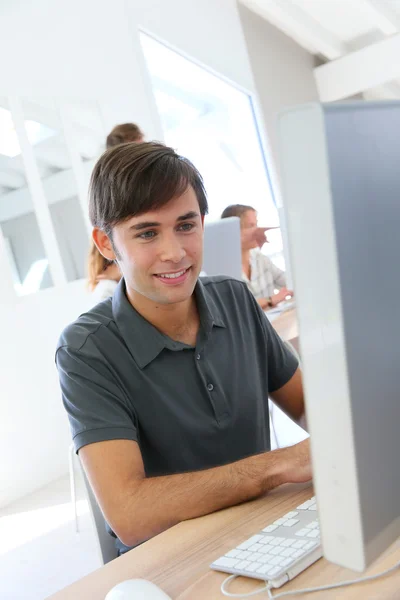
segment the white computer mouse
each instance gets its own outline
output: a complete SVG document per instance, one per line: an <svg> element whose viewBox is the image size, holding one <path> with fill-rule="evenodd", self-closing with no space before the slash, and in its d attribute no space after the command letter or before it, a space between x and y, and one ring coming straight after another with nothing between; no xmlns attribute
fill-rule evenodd
<svg viewBox="0 0 400 600"><path fill-rule="evenodd" d="M142 579L133 579L121 582L111 589L106 596L105 600L171 600L171 598L157 586L149 581Z"/></svg>

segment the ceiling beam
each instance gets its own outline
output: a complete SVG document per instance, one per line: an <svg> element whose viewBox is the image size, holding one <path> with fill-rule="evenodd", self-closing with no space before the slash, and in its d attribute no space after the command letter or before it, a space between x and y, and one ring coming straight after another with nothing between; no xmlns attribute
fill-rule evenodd
<svg viewBox="0 0 400 600"><path fill-rule="evenodd" d="M362 0L361 5L363 5L365 11L369 12L376 27L386 35L392 35L400 31L400 13L386 0Z"/></svg>
<svg viewBox="0 0 400 600"><path fill-rule="evenodd" d="M311 53L320 54L330 60L333 60L347 53L346 46L341 40L324 27L306 11L302 9L291 0L241 0L242 3L280 29L286 34L294 39Z"/></svg>
<svg viewBox="0 0 400 600"><path fill-rule="evenodd" d="M391 81L400 77L400 33L389 38L340 58L335 61L322 65L314 69L314 73L320 99L323 103L344 99Z"/></svg>
<svg viewBox="0 0 400 600"><path fill-rule="evenodd" d="M363 95L365 100L373 100L392 99L396 100L400 99L400 84L396 82L391 82L365 91Z"/></svg>

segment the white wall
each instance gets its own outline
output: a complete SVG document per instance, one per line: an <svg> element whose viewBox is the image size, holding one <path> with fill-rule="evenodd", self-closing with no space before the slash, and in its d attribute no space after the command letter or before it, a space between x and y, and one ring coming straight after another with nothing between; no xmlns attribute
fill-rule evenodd
<svg viewBox="0 0 400 600"><path fill-rule="evenodd" d="M5 504L61 476L67 469L67 451L70 440L68 425L60 399L56 370L54 362L54 350L59 333L63 327L85 309L87 302L83 281L77 281L59 289L53 288L22 299L17 304L0 306L0 379L1 383L0 412L0 506Z"/></svg>
<svg viewBox="0 0 400 600"><path fill-rule="evenodd" d="M32 4L22 1L6 4L0 20L0 55L8 58L3 62L0 95L39 96L98 100L101 108L105 132L120 121L136 120L149 138L162 139L162 132L139 43L138 28L142 27L234 83L253 92L255 86L235 0L113 0L68 0L38 0ZM54 347L61 328L84 310L87 300L80 281L14 302L6 278L2 282L5 288L0 295L1 340L0 345L1 416L0 457L0 506L45 484L67 471L68 425L61 403L54 361ZM304 90L310 89L307 59L296 57L296 46L281 41L283 37L241 9L267 126L272 133L272 118L277 106L297 99L296 90L302 88L302 76L296 69L301 67L305 79ZM286 63L292 60L297 61L292 71ZM287 82L296 73L296 83ZM266 61L268 69L262 69L261 62ZM266 42L265 35L273 36Z"/></svg>
<svg viewBox="0 0 400 600"><path fill-rule="evenodd" d="M314 57L283 33L261 17L244 6L239 4L239 13L246 41L251 65L269 142L275 164L279 174L279 152L276 125L276 117L278 113L287 107L318 100L318 94L313 72L315 61Z"/></svg>
<svg viewBox="0 0 400 600"><path fill-rule="evenodd" d="M140 0L84 0L71 0L67 3L50 0L40 0L33 6L24 1L8 5L0 20L0 55L9 57L2 65L1 94L90 99L99 100L106 132L119 121L136 120L149 137L162 139L162 133L139 42L138 27L142 27L241 86L253 89L252 77L235 1L231 0ZM78 282L14 302L0 300L1 330L0 363L2 434L0 438L1 471L0 476L0 506L43 485L67 471L68 426L61 402L54 362L54 347L62 327L77 316L86 306L85 294Z"/></svg>

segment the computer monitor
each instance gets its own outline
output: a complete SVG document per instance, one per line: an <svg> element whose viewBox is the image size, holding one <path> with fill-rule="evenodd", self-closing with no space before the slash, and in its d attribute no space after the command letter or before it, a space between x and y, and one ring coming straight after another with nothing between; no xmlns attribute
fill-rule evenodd
<svg viewBox="0 0 400 600"><path fill-rule="evenodd" d="M400 102L362 103L351 102L344 104L321 105L313 104L288 110L279 117L284 200L300 332L300 346L305 386L307 418L310 432L314 476L324 556L334 563L361 571L400 535L400 408L399 389L400 321L399 314L400 280L398 269L400 250Z"/></svg>
<svg viewBox="0 0 400 600"><path fill-rule="evenodd" d="M213 222L206 223L204 231L204 246L202 274L210 276L217 275L227 275L241 280L242 271L240 229L240 219L237 217L230 217Z"/></svg>

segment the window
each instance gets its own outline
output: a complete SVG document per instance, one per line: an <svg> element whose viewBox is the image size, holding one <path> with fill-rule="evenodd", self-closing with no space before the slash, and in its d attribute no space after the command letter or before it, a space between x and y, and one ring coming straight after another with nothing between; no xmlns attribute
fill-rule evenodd
<svg viewBox="0 0 400 600"><path fill-rule="evenodd" d="M249 204L258 210L260 224L278 225L278 216L274 201L250 96L212 73L175 52L142 32L141 39L167 144L192 161L203 176L209 200L209 219L214 220L219 218L222 211L229 204Z"/></svg>

